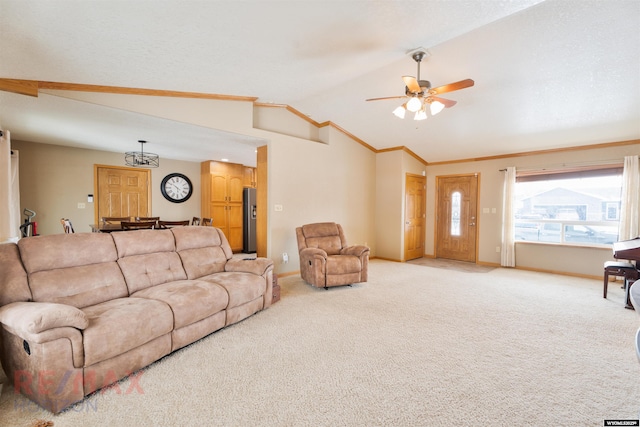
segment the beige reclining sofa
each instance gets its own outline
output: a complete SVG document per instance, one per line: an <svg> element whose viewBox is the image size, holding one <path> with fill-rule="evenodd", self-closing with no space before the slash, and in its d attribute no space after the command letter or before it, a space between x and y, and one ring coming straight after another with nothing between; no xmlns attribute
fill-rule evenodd
<svg viewBox="0 0 640 427"><path fill-rule="evenodd" d="M174 351L270 306L272 299L273 262L265 257L249 260L235 258L223 233L218 228L185 226L164 230L144 230L103 233L62 234L24 238L17 243L0 244L0 361L15 390L52 412L57 413L93 392L138 370Z"/></svg>

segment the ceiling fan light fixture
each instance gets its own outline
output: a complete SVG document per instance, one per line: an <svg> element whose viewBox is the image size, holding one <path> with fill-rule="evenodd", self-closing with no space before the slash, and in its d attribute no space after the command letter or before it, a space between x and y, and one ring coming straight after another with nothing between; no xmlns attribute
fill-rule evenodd
<svg viewBox="0 0 640 427"><path fill-rule="evenodd" d="M406 111L404 104L402 105L397 107L393 112L394 115L399 118L404 119Z"/></svg>
<svg viewBox="0 0 640 427"><path fill-rule="evenodd" d="M414 117L414 120L418 121L427 119L427 115L425 110L426 109L422 108L421 109L417 111Z"/></svg>
<svg viewBox="0 0 640 427"><path fill-rule="evenodd" d="M430 104L430 111L432 115L435 115L442 111L445 107L446 106L442 103L438 101L432 101Z"/></svg>
<svg viewBox="0 0 640 427"><path fill-rule="evenodd" d="M412 97L406 104L406 109L414 113L420 110L422 106L422 104L421 100L417 97Z"/></svg>

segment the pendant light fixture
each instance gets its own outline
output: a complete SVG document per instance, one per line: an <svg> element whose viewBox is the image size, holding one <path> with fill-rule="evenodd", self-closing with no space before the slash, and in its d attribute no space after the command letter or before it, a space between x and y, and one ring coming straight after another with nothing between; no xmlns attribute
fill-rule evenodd
<svg viewBox="0 0 640 427"><path fill-rule="evenodd" d="M125 165L133 167L139 167L154 168L159 167L159 157L157 154L146 152L144 152L144 144L148 141L142 140L137 141L141 144L141 150L137 151L125 152Z"/></svg>

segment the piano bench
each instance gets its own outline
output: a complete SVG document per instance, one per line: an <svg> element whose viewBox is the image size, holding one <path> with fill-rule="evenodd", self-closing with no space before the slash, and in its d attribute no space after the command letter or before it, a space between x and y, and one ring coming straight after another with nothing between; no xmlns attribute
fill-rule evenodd
<svg viewBox="0 0 640 427"><path fill-rule="evenodd" d="M627 287L627 282L630 280L638 280L639 276L639 272L633 264L629 262L608 261L604 263L604 281L603 298L607 298L607 291L608 285L609 275L624 277L625 283L625 290Z"/></svg>

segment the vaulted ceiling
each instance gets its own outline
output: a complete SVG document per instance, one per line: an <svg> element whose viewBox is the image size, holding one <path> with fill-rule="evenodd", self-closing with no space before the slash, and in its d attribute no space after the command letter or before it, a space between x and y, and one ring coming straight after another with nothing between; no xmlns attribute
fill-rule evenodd
<svg viewBox="0 0 640 427"><path fill-rule="evenodd" d="M87 1L0 0L0 78L20 79L234 95L258 98L258 102L286 104L317 122L331 121L376 149L405 146L428 162L435 162L640 139L640 3L636 0L579 0L319 1L313 0L281 1L259 0L240 1L140 0L133 2ZM148 139L162 157L189 160L220 158L225 149L251 152L264 141L218 129L210 129L46 95L36 98L0 91L0 126L10 130L14 139L117 151L137 149L137 139ZM416 76L416 64L408 53L422 47L429 53L421 64L421 79L429 80L434 87L470 78L475 86L441 95L458 103L425 121L395 118L391 111L405 100L399 99L365 102L368 98L404 95L403 75Z"/></svg>

